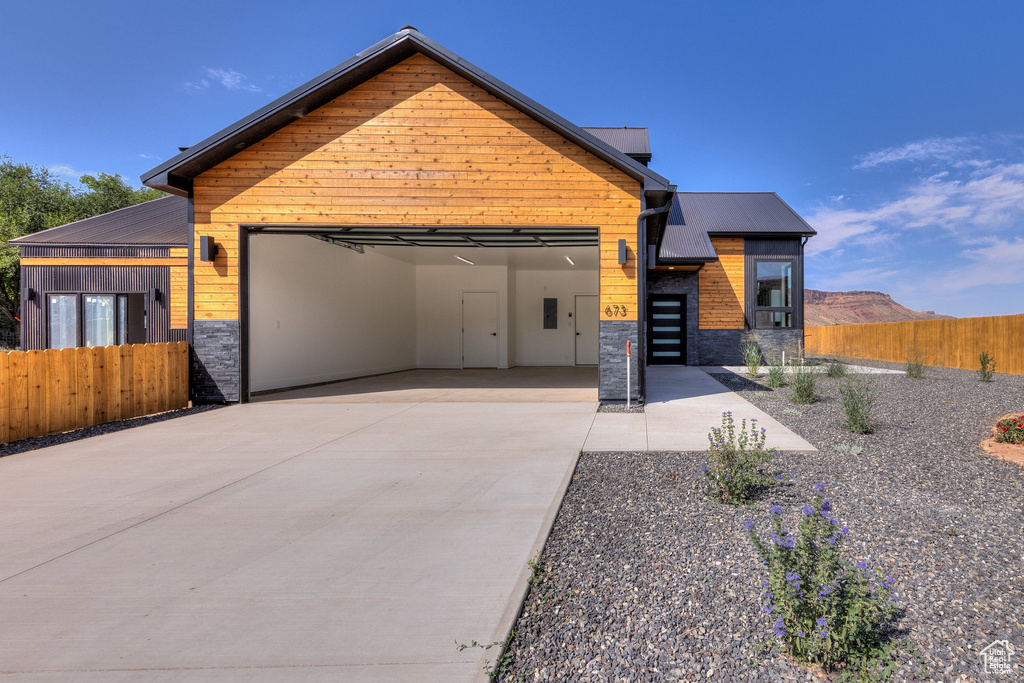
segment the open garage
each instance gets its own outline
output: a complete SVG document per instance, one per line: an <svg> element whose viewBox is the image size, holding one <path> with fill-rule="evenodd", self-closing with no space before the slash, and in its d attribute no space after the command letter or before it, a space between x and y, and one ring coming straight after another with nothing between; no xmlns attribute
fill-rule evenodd
<svg viewBox="0 0 1024 683"><path fill-rule="evenodd" d="M598 232L596 228L419 228L320 228L278 226L248 230L247 307L243 307L242 325L247 328L249 390L251 394L415 369L446 369L540 367L592 367L598 365L599 293Z"/></svg>

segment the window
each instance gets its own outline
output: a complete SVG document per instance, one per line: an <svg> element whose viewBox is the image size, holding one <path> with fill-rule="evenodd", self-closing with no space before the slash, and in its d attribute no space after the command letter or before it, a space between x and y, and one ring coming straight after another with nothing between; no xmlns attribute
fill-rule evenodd
<svg viewBox="0 0 1024 683"><path fill-rule="evenodd" d="M78 346L78 318L77 295L49 295L48 299L49 319L48 341L47 346L51 349L60 349Z"/></svg>
<svg viewBox="0 0 1024 683"><path fill-rule="evenodd" d="M48 299L48 348L57 349L81 346L91 347L138 343L146 343L146 318L147 296L142 294L49 294Z"/></svg>
<svg viewBox="0 0 1024 683"><path fill-rule="evenodd" d="M759 329L774 328L792 328L793 308L793 261L756 261L757 289L754 316L755 327Z"/></svg>

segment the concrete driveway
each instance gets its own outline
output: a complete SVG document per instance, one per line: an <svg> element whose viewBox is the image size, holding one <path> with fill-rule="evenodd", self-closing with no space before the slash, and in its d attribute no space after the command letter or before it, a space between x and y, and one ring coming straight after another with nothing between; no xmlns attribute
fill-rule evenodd
<svg viewBox="0 0 1024 683"><path fill-rule="evenodd" d="M491 643L508 633L526 587L527 560L541 548L594 416L595 402L480 402L342 403L275 401L231 407L0 459L0 681L484 681L483 664L499 651L456 650L455 641Z"/></svg>

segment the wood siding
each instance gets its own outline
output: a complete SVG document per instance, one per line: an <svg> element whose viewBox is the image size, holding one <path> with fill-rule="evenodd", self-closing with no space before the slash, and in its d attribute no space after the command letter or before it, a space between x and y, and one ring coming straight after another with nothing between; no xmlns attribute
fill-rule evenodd
<svg viewBox="0 0 1024 683"><path fill-rule="evenodd" d="M711 238L712 245L718 256L718 261L708 263L699 273L699 329L745 329L744 294L744 238Z"/></svg>
<svg viewBox="0 0 1024 683"><path fill-rule="evenodd" d="M980 369L979 354L985 350L996 360L996 372L1024 375L1024 314L1007 316L807 327L805 331L806 352L810 354L859 358L904 363L910 355L919 355L926 365L974 370Z"/></svg>
<svg viewBox="0 0 1024 683"><path fill-rule="evenodd" d="M0 353L0 443L92 426L118 420L188 407L189 346L184 342L173 343L26 351Z"/></svg>
<svg viewBox="0 0 1024 683"><path fill-rule="evenodd" d="M170 266L170 326L172 330L179 329L186 329L188 322L188 271L187 258L188 250L186 246L178 248L171 248L170 253L171 257L184 259L181 263Z"/></svg>
<svg viewBox="0 0 1024 683"><path fill-rule="evenodd" d="M219 246L215 263L202 263L194 253L195 319L238 320L238 226L268 224L510 226L599 226L602 319L637 320L636 217L640 210L640 183L430 59L417 54L202 174L194 182L195 236L212 235ZM618 239L626 238L630 257L624 267L617 263Z"/></svg>

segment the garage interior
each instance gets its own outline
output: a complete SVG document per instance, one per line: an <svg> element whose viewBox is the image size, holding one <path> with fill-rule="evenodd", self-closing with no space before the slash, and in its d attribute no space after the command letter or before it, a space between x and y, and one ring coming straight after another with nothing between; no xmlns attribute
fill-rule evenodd
<svg viewBox="0 0 1024 683"><path fill-rule="evenodd" d="M248 353L249 393L254 394L416 369L473 370L535 367L594 368L598 365L599 259L598 228L448 228L366 227L310 229L310 227L250 227L248 243ZM597 370L583 375L597 388ZM519 372L525 379L538 374Z"/></svg>

